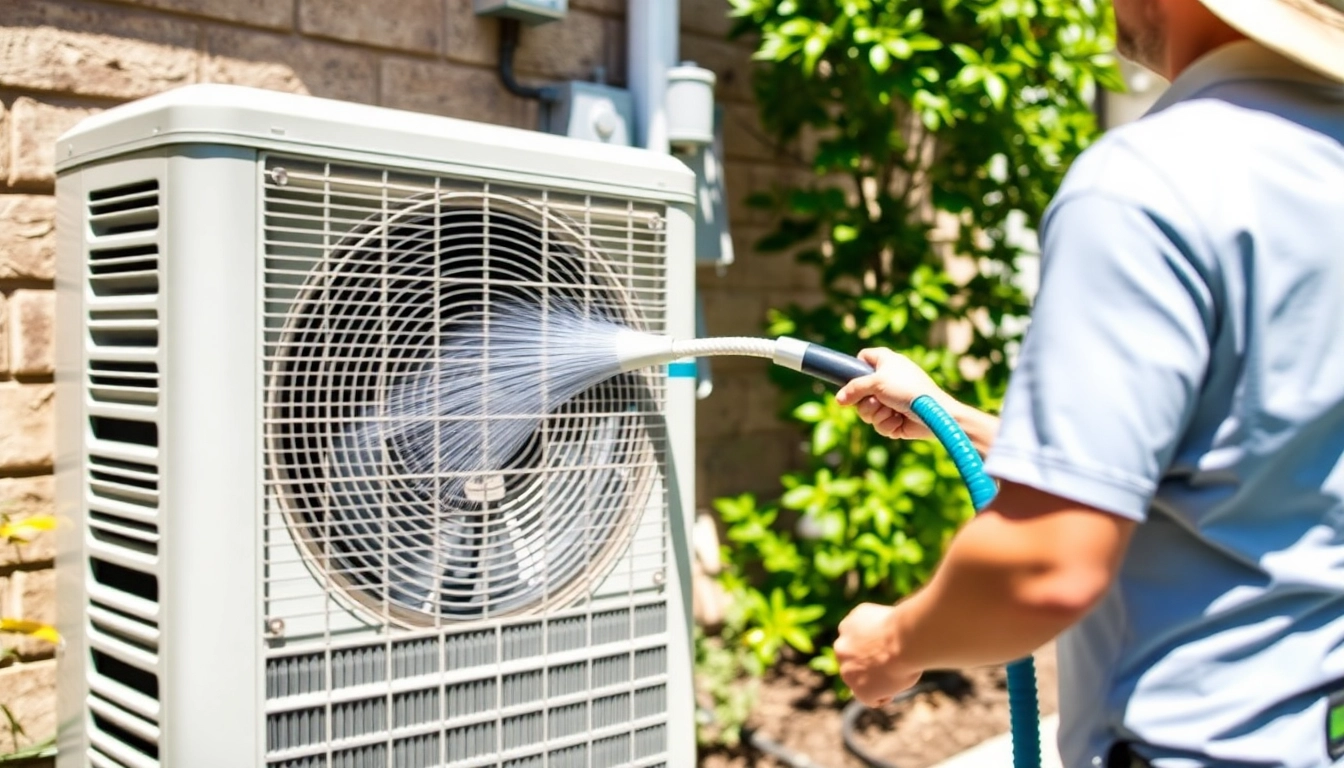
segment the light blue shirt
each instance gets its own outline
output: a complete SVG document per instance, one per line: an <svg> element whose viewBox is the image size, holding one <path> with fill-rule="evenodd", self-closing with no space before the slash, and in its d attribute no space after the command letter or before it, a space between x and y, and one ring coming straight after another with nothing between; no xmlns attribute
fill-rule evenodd
<svg viewBox="0 0 1344 768"><path fill-rule="evenodd" d="M1237 43L1208 55L1180 76L1149 116L1105 135L1073 166L1042 227L1042 279L1032 319L1005 402L1001 431L987 461L991 473L1140 522L1117 581L1099 606L1060 640L1060 755L1070 768L1100 766L1112 741L1127 740L1158 766L1320 766L1332 764L1326 746L1327 695L1344 687L1344 145L1344 89L1253 43Z"/></svg>

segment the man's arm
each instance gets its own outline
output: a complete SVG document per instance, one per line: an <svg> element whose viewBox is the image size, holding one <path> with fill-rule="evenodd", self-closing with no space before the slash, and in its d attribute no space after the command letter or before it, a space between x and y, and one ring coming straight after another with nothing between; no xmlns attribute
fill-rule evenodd
<svg viewBox="0 0 1344 768"><path fill-rule="evenodd" d="M895 606L862 605L842 623L835 647L843 678L862 702L877 705L912 684L924 670L998 664L1028 655L1082 618L1104 596L1118 570L1136 522L1018 484L1006 482L993 505L962 528L953 540L939 568L925 588Z"/></svg>
<svg viewBox="0 0 1344 768"><path fill-rule="evenodd" d="M1217 258L1203 250L1206 239L1176 195L1139 159L1125 153L1124 144L1113 144L1083 164L1080 179L1057 199L1042 227L1042 277L1030 324L1014 371L985 470L1003 484L999 498L955 537L942 564L925 589L895 607L861 606L844 621L836 648L845 678L862 701L879 701L912 684L923 669L1007 661L1033 650L1086 615L1111 585L1135 526L1145 519L1159 483L1195 413L1211 359L1211 335L1217 327L1219 295L1206 279L1218 269ZM911 396L940 393L908 359L889 353L864 353L877 372L851 382L837 398L869 413L881 433L898 437L915 437L906 414Z"/></svg>
<svg viewBox="0 0 1344 768"><path fill-rule="evenodd" d="M837 392L836 399L841 404L855 406L857 413L881 435L893 439L914 439L931 438L932 434L911 411L912 402L921 396L928 395L941 405L966 433L976 449L982 456L987 454L999 429L999 418L956 400L936 386L928 374L907 357L886 348L870 348L860 352L858 357L875 368L875 373L851 381Z"/></svg>

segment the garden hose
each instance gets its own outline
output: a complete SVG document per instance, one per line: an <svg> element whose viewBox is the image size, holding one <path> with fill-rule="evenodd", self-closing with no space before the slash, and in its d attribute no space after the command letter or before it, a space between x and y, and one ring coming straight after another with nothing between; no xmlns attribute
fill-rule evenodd
<svg viewBox="0 0 1344 768"><path fill-rule="evenodd" d="M745 356L766 358L777 364L838 386L874 372L872 367L857 358L825 347L789 337L770 339L739 337L682 340L616 327L611 340L619 370L627 371L686 358L714 356ZM932 397L925 395L914 400L910 408L947 450L967 488L976 512L983 510L996 495L996 487L968 436L955 421ZM1041 761L1038 705L1034 664L1029 656L1008 665L1007 675L1014 768L1039 768Z"/></svg>
<svg viewBox="0 0 1344 768"><path fill-rule="evenodd" d="M847 750L870 768L900 768L894 764L871 754L859 744L857 737L857 728L858 718L868 709L859 701L855 699L849 702L842 711L842 739ZM908 700L919 694L938 690L942 687L926 676L915 685L897 695L886 704L890 705Z"/></svg>
<svg viewBox="0 0 1344 768"><path fill-rule="evenodd" d="M967 488L976 512L982 511L996 495L995 484L984 468L983 461L966 434L949 414L929 395L914 399L911 410L929 429L948 452ZM1040 768L1041 757L1037 684L1033 658L1028 656L1007 665L1010 724L1014 768ZM782 360L777 352L774 361L841 387L855 378L873 373L871 366L856 358L824 347L781 337L781 347L793 353Z"/></svg>
<svg viewBox="0 0 1344 768"><path fill-rule="evenodd" d="M994 498L996 491L995 484L984 468L983 461L965 433L950 415L928 395L917 398L912 405L912 410L948 451L968 489L975 511L982 511ZM1040 768L1041 762L1039 711L1036 676L1033 658L1029 655L1006 665L1011 737L1014 768Z"/></svg>

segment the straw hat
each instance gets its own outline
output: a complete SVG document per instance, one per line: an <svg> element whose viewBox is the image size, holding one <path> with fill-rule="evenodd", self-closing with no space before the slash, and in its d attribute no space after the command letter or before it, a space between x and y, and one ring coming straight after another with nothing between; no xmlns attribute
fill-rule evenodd
<svg viewBox="0 0 1344 768"><path fill-rule="evenodd" d="M1344 81L1344 0L1200 0L1204 5L1230 25L1249 37L1336 80Z"/></svg>

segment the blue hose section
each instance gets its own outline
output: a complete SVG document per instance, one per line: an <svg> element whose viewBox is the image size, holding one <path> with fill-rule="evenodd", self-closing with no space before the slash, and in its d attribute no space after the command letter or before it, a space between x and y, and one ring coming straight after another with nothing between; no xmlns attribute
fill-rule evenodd
<svg viewBox="0 0 1344 768"><path fill-rule="evenodd" d="M948 452L968 489L973 505L977 512L985 508L998 492L991 477L985 472L982 459L967 435L950 415L931 396L923 395L913 401L911 409L930 430Z"/></svg>
<svg viewBox="0 0 1344 768"><path fill-rule="evenodd" d="M948 452L968 489L975 509L980 512L992 501L997 491L992 478L986 473L982 459L967 435L950 415L932 397L925 395L914 400L911 409L930 430ZM1014 768L1041 768L1041 756L1037 683L1033 658L1029 656L1007 665L1007 681Z"/></svg>
<svg viewBox="0 0 1344 768"><path fill-rule="evenodd" d="M1033 657L1029 656L1007 664L1007 681L1013 761L1014 768L1040 768L1042 761L1036 674Z"/></svg>

